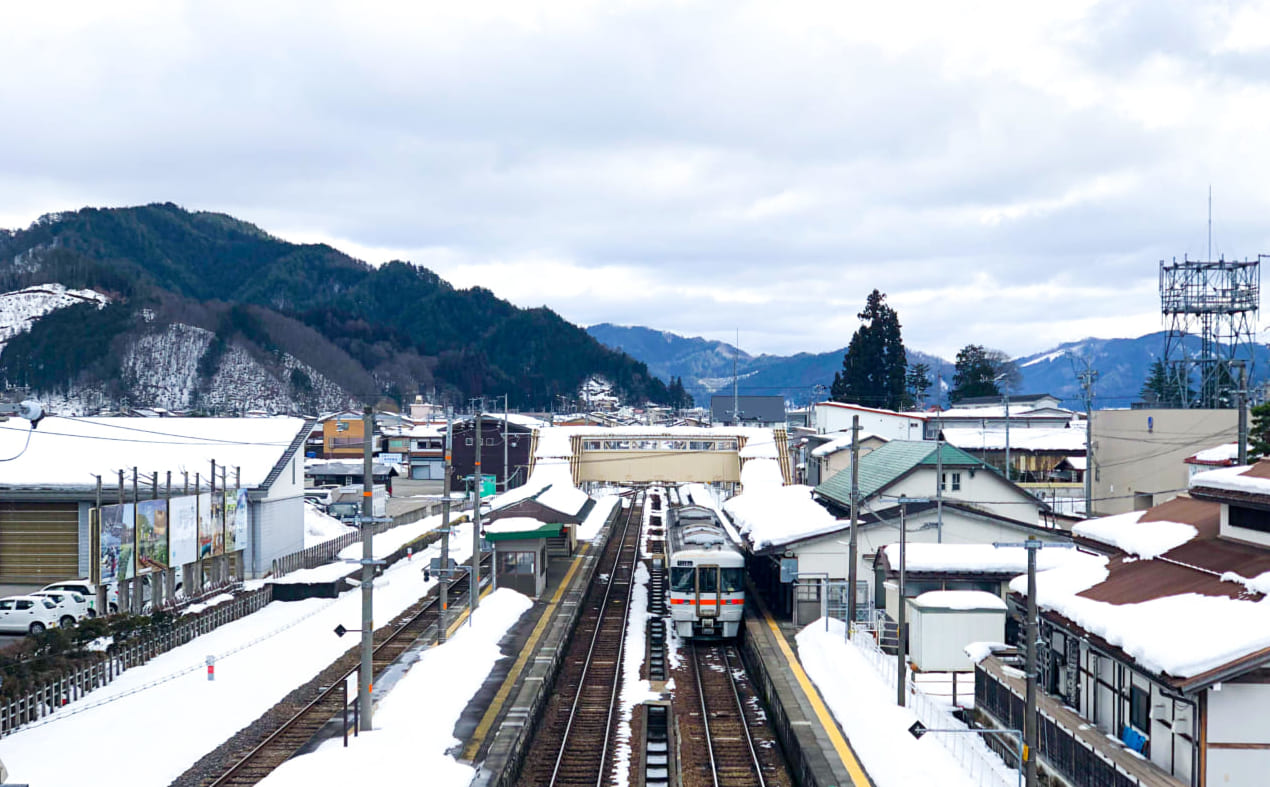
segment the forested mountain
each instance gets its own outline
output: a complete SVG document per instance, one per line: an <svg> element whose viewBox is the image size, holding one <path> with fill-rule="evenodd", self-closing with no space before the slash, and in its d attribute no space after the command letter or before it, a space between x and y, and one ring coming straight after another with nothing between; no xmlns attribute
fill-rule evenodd
<svg viewBox="0 0 1270 787"><path fill-rule="evenodd" d="M427 269L397 260L376 268L325 245L297 245L271 236L251 224L220 214L186 211L170 203L139 207L83 210L45 216L26 230L0 231L0 293L51 282L106 294L111 302L103 308L82 304L48 315L9 342L0 356L0 374L9 385L23 385L39 391L99 388L109 398L128 397L134 405L148 404L126 366L144 336L159 350L174 325L199 329L185 334L188 353L198 352L194 371L205 386L222 372L227 359L260 366L297 402L328 406L342 400L409 399L418 391L436 391L456 402L472 396L509 393L512 407L549 407L557 394L572 394L588 375L602 375L631 400L667 401L666 385L651 375L643 362L609 349L547 308L520 309L481 288L458 290Z"/></svg>

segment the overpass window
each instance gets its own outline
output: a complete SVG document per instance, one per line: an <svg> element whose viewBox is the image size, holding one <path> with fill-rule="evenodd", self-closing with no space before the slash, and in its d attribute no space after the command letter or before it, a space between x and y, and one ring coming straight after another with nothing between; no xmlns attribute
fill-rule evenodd
<svg viewBox="0 0 1270 787"><path fill-rule="evenodd" d="M685 568L671 567L671 590L674 592L692 592L693 588L695 568Z"/></svg>
<svg viewBox="0 0 1270 787"><path fill-rule="evenodd" d="M743 568L723 568L721 571L721 591L724 593L734 593L743 592L744 588L744 584L745 572Z"/></svg>

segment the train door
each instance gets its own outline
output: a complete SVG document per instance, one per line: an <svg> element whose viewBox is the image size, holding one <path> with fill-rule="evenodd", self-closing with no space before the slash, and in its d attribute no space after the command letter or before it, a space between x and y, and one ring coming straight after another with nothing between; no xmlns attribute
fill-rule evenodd
<svg viewBox="0 0 1270 787"><path fill-rule="evenodd" d="M721 599L720 594L719 569L717 565L698 566L697 573L696 606L699 618L718 618Z"/></svg>

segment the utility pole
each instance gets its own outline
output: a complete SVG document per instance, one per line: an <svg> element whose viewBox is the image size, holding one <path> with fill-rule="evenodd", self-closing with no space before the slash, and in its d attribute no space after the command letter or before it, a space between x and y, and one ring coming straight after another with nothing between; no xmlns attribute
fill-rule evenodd
<svg viewBox="0 0 1270 787"><path fill-rule="evenodd" d="M373 637L373 585L374 575L373 530L373 447L374 417L372 408L366 405L363 416L364 435L362 521L362 572L361 577L362 609L358 707L360 721L363 730L373 729L372 723Z"/></svg>
<svg viewBox="0 0 1270 787"><path fill-rule="evenodd" d="M897 705L903 708L906 704L905 690L906 686L906 653L907 649L906 626L906 600L905 596L906 584L906 517L907 499L900 497L900 564L897 621L897 665L896 688Z"/></svg>
<svg viewBox="0 0 1270 787"><path fill-rule="evenodd" d="M1028 569L1027 618L1025 622L1025 666L1026 676L1025 709L1023 723L1023 747L1025 783L1028 787L1037 787L1037 772L1035 756L1038 733L1038 719L1036 689L1039 676L1038 651L1040 642L1039 635L1036 576L1037 552L1044 548L1074 548L1072 543L1045 542L1030 536L1025 542L994 542L993 546L999 548L1023 548L1027 550Z"/></svg>
<svg viewBox="0 0 1270 787"><path fill-rule="evenodd" d="M481 459L482 455L483 431L482 415L484 407L484 397L481 397L475 419L475 448L473 490L473 537L471 581L469 589L470 610L473 617L479 605L481 540L481 495L482 473Z"/></svg>
<svg viewBox="0 0 1270 787"><path fill-rule="evenodd" d="M1092 483L1094 471L1093 460L1092 421L1092 406L1093 386L1098 376L1098 372L1090 367L1089 361L1085 359L1085 367L1077 375L1083 390L1086 416L1086 465L1084 477L1085 517L1092 517Z"/></svg>
<svg viewBox="0 0 1270 787"><path fill-rule="evenodd" d="M1004 399L1005 415L1005 458L1006 480L1012 480L1012 470L1010 450L1010 417L1009 402L1008 381L1003 392Z"/></svg>
<svg viewBox="0 0 1270 787"><path fill-rule="evenodd" d="M439 580L440 614L438 636L438 641L442 642L446 641L447 623L449 572L449 549L451 477L452 465L452 421L450 409L446 410L446 432L444 448L444 471L442 508L441 569Z"/></svg>
<svg viewBox="0 0 1270 787"><path fill-rule="evenodd" d="M505 392L504 397L503 442L503 467L504 479L503 488L505 493L510 487L511 476L510 476L508 443L509 438L508 421L509 411L508 396Z"/></svg>
<svg viewBox="0 0 1270 787"><path fill-rule="evenodd" d="M739 329L736 330L736 343L734 346L733 391L733 406L732 413L734 425L740 425L738 382L739 335Z"/></svg>
<svg viewBox="0 0 1270 787"><path fill-rule="evenodd" d="M849 637L854 628L857 613L856 604L856 590L858 578L858 539L857 535L858 523L859 491L858 469L859 455L859 415L853 415L852 422L851 471L851 486L850 511L851 521L849 538L848 597L847 605L848 611L846 625Z"/></svg>
<svg viewBox="0 0 1270 787"><path fill-rule="evenodd" d="M942 366L941 364L937 385L936 446L936 481L937 543L942 543L942 528L943 488L944 484L942 462L942 412L943 408L942 393Z"/></svg>
<svg viewBox="0 0 1270 787"><path fill-rule="evenodd" d="M1237 393L1238 419L1238 464L1242 466L1248 464L1247 448L1248 444L1247 392L1247 369L1243 360L1233 361L1232 365L1237 364L1239 371L1239 381Z"/></svg>

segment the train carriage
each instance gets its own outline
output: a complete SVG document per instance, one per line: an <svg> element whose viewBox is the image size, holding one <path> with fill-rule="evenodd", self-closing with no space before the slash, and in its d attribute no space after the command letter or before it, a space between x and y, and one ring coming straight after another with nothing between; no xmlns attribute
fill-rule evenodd
<svg viewBox="0 0 1270 787"><path fill-rule="evenodd" d="M683 638L736 638L744 612L745 563L743 554L730 538L713 510L699 506L684 506L672 510L668 538L670 577L670 606L672 621L678 635Z"/></svg>

